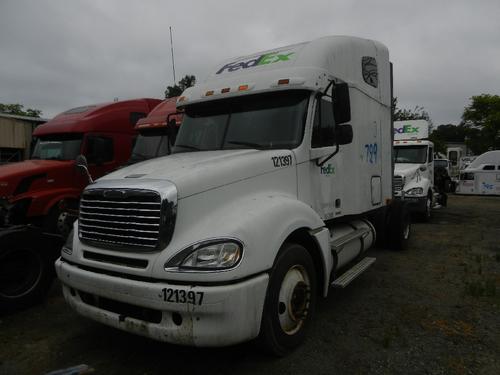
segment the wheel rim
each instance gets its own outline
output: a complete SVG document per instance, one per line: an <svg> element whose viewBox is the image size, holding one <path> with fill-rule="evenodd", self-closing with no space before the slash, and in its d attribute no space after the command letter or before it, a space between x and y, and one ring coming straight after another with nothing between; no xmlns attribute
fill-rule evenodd
<svg viewBox="0 0 500 375"><path fill-rule="evenodd" d="M291 336L301 329L307 317L309 311L311 286L309 277L304 267L299 265L295 265L289 269L282 282L279 293L278 308L278 313L279 321L282 331Z"/></svg>
<svg viewBox="0 0 500 375"><path fill-rule="evenodd" d="M29 250L23 249L8 250L0 259L0 295L9 298L18 298L30 292L38 283L42 274L42 263L41 258Z"/></svg>

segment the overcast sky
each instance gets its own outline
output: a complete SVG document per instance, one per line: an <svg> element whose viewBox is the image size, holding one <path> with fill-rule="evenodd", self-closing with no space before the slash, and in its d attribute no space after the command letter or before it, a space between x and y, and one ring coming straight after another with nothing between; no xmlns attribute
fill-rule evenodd
<svg viewBox="0 0 500 375"><path fill-rule="evenodd" d="M388 46L394 67L395 91L400 107L411 108L422 106L429 112L434 124L459 123L461 115L471 96L483 93L500 94L500 0L407 1L403 0L331 0L321 1L273 0L231 1L103 0L0 0L0 103L17 103L43 111L43 117L49 118L72 107L101 102L140 97L163 98L165 87L173 83L169 33L169 25L173 28L176 75L178 81L184 74L193 74L201 80L219 60L330 35L352 35L379 40Z"/></svg>

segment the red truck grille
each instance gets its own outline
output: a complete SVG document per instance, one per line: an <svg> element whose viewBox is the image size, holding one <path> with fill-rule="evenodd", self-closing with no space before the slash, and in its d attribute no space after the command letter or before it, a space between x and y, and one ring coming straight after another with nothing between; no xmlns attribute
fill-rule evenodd
<svg viewBox="0 0 500 375"><path fill-rule="evenodd" d="M159 246L162 233L162 209L163 203L159 194L153 191L129 189L90 189L83 192L80 205L79 228L79 236L82 241L96 246L117 248L125 250L139 248L147 250L154 250Z"/></svg>

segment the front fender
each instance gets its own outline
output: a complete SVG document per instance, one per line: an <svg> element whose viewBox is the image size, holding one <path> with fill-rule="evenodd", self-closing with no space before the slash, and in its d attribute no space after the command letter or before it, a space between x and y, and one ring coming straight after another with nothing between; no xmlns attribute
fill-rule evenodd
<svg viewBox="0 0 500 375"><path fill-rule="evenodd" d="M191 281L216 282L236 280L270 270L281 246L290 234L299 229L315 230L324 228L324 223L313 209L292 196L260 194L240 198L218 208L211 210L204 215L200 215L200 207L207 203L207 197L195 196L180 201L178 209L179 214L174 237L166 250L161 253L153 268L153 277L162 277L175 280ZM183 272L169 271L167 277L164 265L169 259L183 249L197 242L222 237L236 238L244 243L243 259L235 269L221 272ZM331 256L323 236L317 236L320 240L324 257ZM331 260L326 259L323 263L331 265Z"/></svg>
<svg viewBox="0 0 500 375"><path fill-rule="evenodd" d="M41 191L37 191L32 193L28 192L28 193L16 196L10 203L14 204L18 201L27 199L31 199L31 203L26 214L27 217L42 216L47 215L52 207L58 202L64 199L79 199L81 193L81 189L67 188L62 188L60 189L54 189Z"/></svg>

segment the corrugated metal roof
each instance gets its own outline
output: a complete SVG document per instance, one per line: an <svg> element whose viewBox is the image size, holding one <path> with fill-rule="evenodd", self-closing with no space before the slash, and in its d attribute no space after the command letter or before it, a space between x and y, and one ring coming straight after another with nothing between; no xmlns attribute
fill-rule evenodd
<svg viewBox="0 0 500 375"><path fill-rule="evenodd" d="M27 121L38 123L44 123L50 120L50 119L41 118L28 116L17 115L4 113L0 113L0 117L17 119Z"/></svg>

